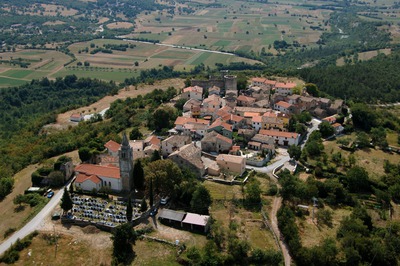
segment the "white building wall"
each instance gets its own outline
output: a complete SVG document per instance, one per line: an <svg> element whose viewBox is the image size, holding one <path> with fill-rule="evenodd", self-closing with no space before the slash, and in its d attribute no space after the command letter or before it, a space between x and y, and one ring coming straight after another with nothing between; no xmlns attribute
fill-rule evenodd
<svg viewBox="0 0 400 266"><path fill-rule="evenodd" d="M111 188L112 190L117 191L121 191L122 189L122 183L120 178L113 178L100 176L100 178L102 181L102 186L107 186Z"/></svg>
<svg viewBox="0 0 400 266"><path fill-rule="evenodd" d="M81 183L77 183L76 185L82 189L88 191L92 191L94 187L97 191L101 188L101 183L95 184L97 183L95 183L90 180L87 180Z"/></svg>

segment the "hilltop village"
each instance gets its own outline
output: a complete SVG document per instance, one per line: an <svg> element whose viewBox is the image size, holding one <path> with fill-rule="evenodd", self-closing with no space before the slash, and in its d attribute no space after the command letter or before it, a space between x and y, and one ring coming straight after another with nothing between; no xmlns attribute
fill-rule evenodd
<svg viewBox="0 0 400 266"><path fill-rule="evenodd" d="M300 86L300 94L294 94L295 88L299 88L296 83L284 82L256 77L251 79L248 88L240 93L237 91L236 77L231 75L224 75L220 83L221 87L215 86L215 82L201 82L193 81L192 84L201 83L204 87L196 85L184 88L181 94L174 98L172 102L184 99L183 112L176 120L172 129L168 130L169 136L162 138L152 134L143 140L127 140L125 135L122 145L112 140L106 143L107 154L99 156L97 166L85 164L78 166L75 170L78 176L74 185L88 191L106 186L116 192L124 191L131 185L126 181L125 190L122 180L123 172L129 173L133 165L133 160L151 156L155 151L159 152L163 158L168 158L180 166L188 168L199 178L203 177L230 180L236 176L240 176L246 171L246 165L262 167L274 156L276 148L298 145L306 134L308 130L300 129L291 131L289 126L292 116L306 111L314 116L330 123L335 128L335 134L340 134L343 130L343 126L335 121L342 111L343 100L332 100L325 98L312 97ZM71 115L71 122L75 120L79 115ZM127 157L131 158L130 162L122 163Z"/></svg>

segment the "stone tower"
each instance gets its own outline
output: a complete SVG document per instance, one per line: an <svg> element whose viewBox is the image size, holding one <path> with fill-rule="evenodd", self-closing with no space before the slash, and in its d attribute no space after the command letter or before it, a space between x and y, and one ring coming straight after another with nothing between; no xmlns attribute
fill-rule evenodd
<svg viewBox="0 0 400 266"><path fill-rule="evenodd" d="M120 175L122 186L122 191L125 192L129 192L132 190L133 186L133 151L129 143L126 133L124 133L122 142L121 146L119 150L119 159Z"/></svg>

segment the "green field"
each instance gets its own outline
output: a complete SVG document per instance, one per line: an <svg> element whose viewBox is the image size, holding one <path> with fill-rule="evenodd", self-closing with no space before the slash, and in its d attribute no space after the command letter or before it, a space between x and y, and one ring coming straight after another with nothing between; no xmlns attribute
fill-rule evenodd
<svg viewBox="0 0 400 266"><path fill-rule="evenodd" d="M256 61L231 55L226 55L202 51L194 50L190 48L177 48L140 42L129 42L121 40L96 39L91 41L72 44L68 47L75 56L77 60L66 67L63 65L72 60L71 57L60 52L52 50L19 50L15 52L7 52L1 54L3 60L13 60L17 59L22 62L29 64L27 68L22 68L18 65L4 62L0 65L0 87L16 86L28 82L33 79L39 79L46 77L53 79L67 75L73 74L79 77L85 77L96 78L104 80L113 80L117 82L122 82L126 79L138 75L141 70L153 68L160 68L164 66L173 66L176 70L187 71L202 63L211 68L215 67L215 63L229 64L231 62L236 62L243 61L249 63L256 63ZM129 48L125 51L120 51L114 50L111 54L99 52L95 54L89 53L97 47L102 47L106 44L133 44L134 48ZM83 63L88 62L91 67L79 67L78 63ZM92 43L95 47L90 47ZM137 61L138 66L134 66Z"/></svg>
<svg viewBox="0 0 400 266"><path fill-rule="evenodd" d="M0 88L8 87L17 86L27 83L27 81L17 79L13 79L5 77L0 76Z"/></svg>
<svg viewBox="0 0 400 266"><path fill-rule="evenodd" d="M135 76L139 76L137 72L124 72L126 71L113 70L112 72L108 72L99 70L81 70L83 69L76 70L68 69L64 69L51 76L53 78L59 77L63 77L67 75L75 75L78 77L86 77L95 78L103 80L113 80L117 82L123 82L126 78L130 78Z"/></svg>

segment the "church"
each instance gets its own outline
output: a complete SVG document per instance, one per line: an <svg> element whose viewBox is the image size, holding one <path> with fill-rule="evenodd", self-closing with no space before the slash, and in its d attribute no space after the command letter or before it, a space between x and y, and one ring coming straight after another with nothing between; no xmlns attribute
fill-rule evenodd
<svg viewBox="0 0 400 266"><path fill-rule="evenodd" d="M85 163L78 165L75 169L75 173L76 177L75 182L75 187L87 191L91 191L94 189L98 191L104 186L117 193L129 193L133 187L133 171L134 161L132 148L125 133L123 135L122 145L120 145L112 141L108 142L105 146L109 150L109 154L112 154L118 162L118 166L114 164L104 165L87 164Z"/></svg>

